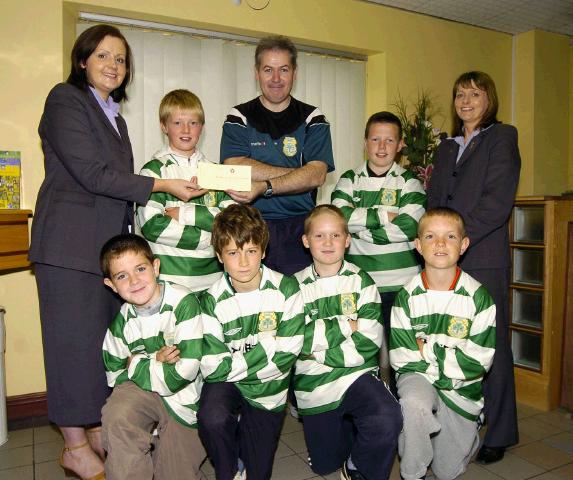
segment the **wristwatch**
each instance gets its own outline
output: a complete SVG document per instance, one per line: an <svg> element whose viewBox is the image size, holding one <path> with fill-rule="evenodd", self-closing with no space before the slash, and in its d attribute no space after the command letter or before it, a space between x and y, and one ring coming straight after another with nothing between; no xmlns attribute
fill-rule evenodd
<svg viewBox="0 0 573 480"><path fill-rule="evenodd" d="M272 197L273 193L273 188L271 183L270 180L266 180L266 185L267 187L263 195L264 198L268 198Z"/></svg>

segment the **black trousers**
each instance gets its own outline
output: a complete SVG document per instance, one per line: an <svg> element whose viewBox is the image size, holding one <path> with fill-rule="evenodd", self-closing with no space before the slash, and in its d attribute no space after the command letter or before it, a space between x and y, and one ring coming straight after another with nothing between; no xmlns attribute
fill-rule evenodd
<svg viewBox="0 0 573 480"><path fill-rule="evenodd" d="M278 220L266 220L269 230L269 243L266 252L266 256L263 262L267 267L271 269L287 275L291 275L305 268L312 263L312 258L308 250L302 245L302 236L304 232L304 224L305 216L298 216L293 218Z"/></svg>
<svg viewBox="0 0 573 480"><path fill-rule="evenodd" d="M390 345L389 340L391 325L391 313L394 302L398 292L384 292L380 294L381 298L381 310L384 329L384 337L385 345L383 345L380 353L381 357L384 355L388 358L388 365L386 369L388 371L383 371L382 364L381 367L382 378L387 377L387 382L392 394L397 397L396 373L389 364L389 355ZM386 348L386 352L382 350Z"/></svg>
<svg viewBox="0 0 573 480"><path fill-rule="evenodd" d="M509 338L509 293L510 273L509 269L484 269L464 270L470 275L483 284L493 298L496 305L496 347L492 367L485 377L483 386L484 398L484 411L487 427L484 444L489 447L506 447L517 444L519 440L518 431L513 358Z"/></svg>
<svg viewBox="0 0 573 480"><path fill-rule="evenodd" d="M274 455L277 447L284 418L284 410L278 413L257 409L248 403L234 383L205 383L202 389L198 416L199 436L214 466L217 480L232 480L238 469L238 459L243 460L249 480L267 480L271 478Z"/></svg>
<svg viewBox="0 0 573 480"><path fill-rule="evenodd" d="M350 455L353 463L366 480L384 480L389 478L397 449L398 439L403 422L400 404L381 381L371 374L367 373L358 378L349 388L341 404L335 410L313 415L303 416L303 424L306 442L308 447L312 471L320 475L326 475L340 468Z"/></svg>
<svg viewBox="0 0 573 480"><path fill-rule="evenodd" d="M102 344L108 325L120 309L121 299L104 285L102 277L94 274L42 264L35 264L35 274L38 290L47 387L48 413L49 419L59 426L82 426L99 423L101 419L101 410L111 390L107 385L102 353Z"/></svg>

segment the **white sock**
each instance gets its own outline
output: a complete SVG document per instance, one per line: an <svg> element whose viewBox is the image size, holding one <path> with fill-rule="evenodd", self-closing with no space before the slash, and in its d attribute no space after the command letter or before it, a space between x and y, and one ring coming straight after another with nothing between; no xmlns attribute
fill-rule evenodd
<svg viewBox="0 0 573 480"><path fill-rule="evenodd" d="M356 466L353 464L351 456L350 455L347 461L347 468L351 470L357 470Z"/></svg>

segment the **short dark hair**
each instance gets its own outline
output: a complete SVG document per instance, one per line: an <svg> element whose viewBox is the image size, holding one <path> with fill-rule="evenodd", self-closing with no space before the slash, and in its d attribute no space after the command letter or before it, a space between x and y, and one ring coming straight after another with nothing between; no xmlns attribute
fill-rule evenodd
<svg viewBox="0 0 573 480"><path fill-rule="evenodd" d="M85 90L89 84L87 78L85 66L88 59L97 47L106 36L114 37L123 41L126 51L126 57L125 61L126 73L125 77L121 85L110 94L114 101L119 102L123 100L127 100L126 87L131 82L133 75L133 60L131 50L127 41L120 31L115 27L110 25L100 24L89 28L79 35L74 44L71 54L71 71L66 82L75 86L80 89Z"/></svg>
<svg viewBox="0 0 573 480"><path fill-rule="evenodd" d="M462 236L462 238L467 236L465 222L461 214L457 211L451 208L447 207L436 207L427 210L422 216L419 221L418 225L417 236L419 238L422 231L423 231L424 225L426 223L431 219L437 217L445 217L451 219L455 221L460 225Z"/></svg>
<svg viewBox="0 0 573 480"><path fill-rule="evenodd" d="M225 246L233 240L238 248L242 248L244 244L250 242L260 247L264 253L268 244L269 234L268 227L261 215L259 210L249 205L239 204L231 204L215 217L212 230L212 244L216 253L221 254Z"/></svg>
<svg viewBox="0 0 573 480"><path fill-rule="evenodd" d="M106 242L102 248L100 254L100 267L105 278L111 278L110 269L111 261L123 255L127 252L132 252L136 254L143 254L150 263L153 263L154 259L153 253L147 241L143 238L134 234L122 234L113 237Z"/></svg>
<svg viewBox="0 0 573 480"><path fill-rule="evenodd" d="M261 57L264 52L270 50L274 50L285 51L289 53L292 67L296 70L297 64L297 56L298 52L296 47L291 40L287 37L279 35L274 35L261 38L256 48L255 55L255 66L258 71L261 63Z"/></svg>
<svg viewBox="0 0 573 480"><path fill-rule="evenodd" d="M497 115L499 103L495 84L492 78L486 73L479 71L470 71L460 75L454 84L452 92L452 136L458 136L463 135L463 121L458 117L455 106L455 100L458 87L471 88L474 86L483 91L487 94L488 102L488 107L479 122L476 128L483 128L495 123L500 123L497 119Z"/></svg>
<svg viewBox="0 0 573 480"><path fill-rule="evenodd" d="M386 111L381 111L371 115L366 124L365 130L365 134L364 138L367 139L369 135L371 126L374 124L382 123L383 124L392 124L397 126L399 139L402 139L403 133L402 125L400 119L394 114L390 112Z"/></svg>
<svg viewBox="0 0 573 480"><path fill-rule="evenodd" d="M325 213L329 213L336 216L343 222L346 235L349 234L348 226L347 221L341 209L335 205L329 204L322 204L314 207L309 213L305 219L304 224L304 232L307 236L311 227L312 222L315 218L321 214Z"/></svg>

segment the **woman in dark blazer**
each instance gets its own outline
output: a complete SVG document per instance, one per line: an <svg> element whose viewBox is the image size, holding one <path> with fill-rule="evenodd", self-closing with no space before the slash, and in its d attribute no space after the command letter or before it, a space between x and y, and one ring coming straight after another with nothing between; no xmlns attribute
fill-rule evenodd
<svg viewBox="0 0 573 480"><path fill-rule="evenodd" d="M428 189L428 207L448 206L458 211L464 218L471 243L460 264L463 269L483 284L493 297L497 307L496 326L496 349L493 364L484 381L484 412L488 427L482 448L478 451L477 462L492 463L502 459L506 448L518 442L517 420L512 355L509 339L509 304L510 260L508 226L517 188L521 164L517 141L517 130L512 126L499 123L497 119L498 101L494 81L484 72L471 71L463 74L456 81L453 88L453 137L442 142L437 149L434 169Z"/></svg>
<svg viewBox="0 0 573 480"><path fill-rule="evenodd" d="M45 178L38 194L32 230L30 260L34 262L39 298L46 374L49 419L60 427L66 445L60 459L61 467L73 471L82 478L103 478L103 454L99 425L102 407L109 393L102 358L102 343L108 324L119 310L121 300L104 286L98 261L101 247L110 237L130 230L133 223L133 202L145 205L152 191L164 191L186 200L192 195L191 183L181 180L158 180L133 174L133 155L125 121L118 113L118 103L126 98L125 89L132 77L132 55L126 40L115 27L99 25L82 32L72 49L72 69L66 83L57 84L48 95L39 128L45 164Z"/></svg>

